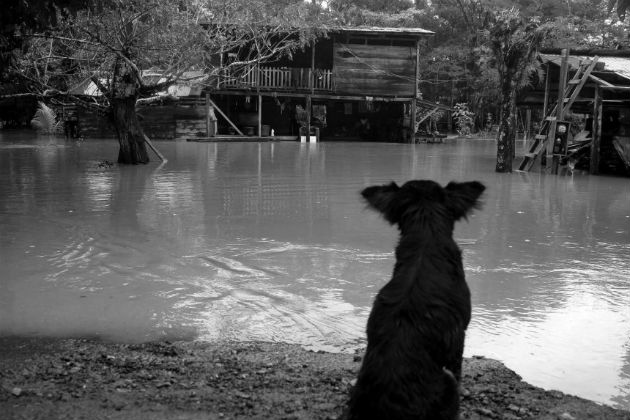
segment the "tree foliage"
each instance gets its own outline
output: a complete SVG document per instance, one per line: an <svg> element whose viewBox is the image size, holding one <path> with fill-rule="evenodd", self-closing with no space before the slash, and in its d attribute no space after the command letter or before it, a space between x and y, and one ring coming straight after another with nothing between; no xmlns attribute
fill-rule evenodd
<svg viewBox="0 0 630 420"><path fill-rule="evenodd" d="M615 10L620 20L623 21L625 20L627 10L630 9L630 0L608 0L607 9L609 13Z"/></svg>
<svg viewBox="0 0 630 420"><path fill-rule="evenodd" d="M28 36L29 42L27 51L22 55L17 67L22 78L27 80L33 92L46 96L70 96L86 105L105 109L111 117L117 130L120 144L119 163L144 163L149 159L144 149L144 136L135 114L135 106L138 101L161 92L182 79L193 77L199 82L210 79L226 66L235 69L290 53L310 40L322 29L312 29L317 16L309 5L291 1L278 2L263 0L110 0L100 8L80 10L73 14L61 13L58 9L54 26L44 31L36 31ZM82 95L90 82L96 86L100 95L99 100L87 99ZM221 56L231 52L235 58L228 64L222 63ZM190 76L192 70L198 71Z"/></svg>
<svg viewBox="0 0 630 420"><path fill-rule="evenodd" d="M496 172L511 172L516 132L516 94L524 87L530 83L530 76L537 68L538 63L536 59L538 49L551 30L551 26L542 24L536 19L524 19L517 9L513 8L495 12L485 32L488 47L492 53L494 67L497 69L501 94L500 119L497 140L498 144Z"/></svg>

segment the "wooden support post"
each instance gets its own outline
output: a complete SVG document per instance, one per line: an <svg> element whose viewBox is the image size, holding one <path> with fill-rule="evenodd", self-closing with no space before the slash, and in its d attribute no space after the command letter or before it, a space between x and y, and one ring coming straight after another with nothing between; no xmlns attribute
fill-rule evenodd
<svg viewBox="0 0 630 420"><path fill-rule="evenodd" d="M307 143L308 142L310 142L311 117L311 110L312 102L311 95L307 95L306 98L305 109L306 107L306 118L307 116L306 125L306 132L305 134Z"/></svg>
<svg viewBox="0 0 630 420"><path fill-rule="evenodd" d="M600 150L602 130L603 110L602 94L603 94L601 87L598 85L595 89L594 100L592 133L590 167L590 174L594 175L599 173Z"/></svg>
<svg viewBox="0 0 630 420"><path fill-rule="evenodd" d="M525 140L529 139L531 135L531 126L532 114L532 110L529 106L526 110L526 120L525 125L526 123L525 132Z"/></svg>
<svg viewBox="0 0 630 420"><path fill-rule="evenodd" d="M410 137L409 139L410 143L414 143L415 142L415 138L417 114L417 103L415 99L414 98L411 102L410 114L410 123L409 132Z"/></svg>
<svg viewBox="0 0 630 420"><path fill-rule="evenodd" d="M549 73L550 71L550 67L549 63L546 64L546 68L545 91L544 95L543 114L543 118L546 118L549 111L549 100L551 84L551 78Z"/></svg>
<svg viewBox="0 0 630 420"><path fill-rule="evenodd" d="M562 58L560 72L558 91L558 95L556 116L556 120L552 122L550 131L551 135L551 141L548 142L548 146L551 152L553 151L554 140L557 126L556 121L561 120L564 120L565 112L564 101L566 90L566 85L568 70L569 49L562 49ZM551 171L554 174L558 174L559 169L560 157L559 155L553 155Z"/></svg>
<svg viewBox="0 0 630 420"><path fill-rule="evenodd" d="M308 83L308 87L310 88L310 94L306 95L305 107L307 120L306 121L306 132L305 134L306 138L306 142L310 142L311 121L312 113L312 96L314 92L315 64L315 41L311 48L311 56L310 71Z"/></svg>
<svg viewBox="0 0 630 420"><path fill-rule="evenodd" d="M262 97L259 93L258 98L258 124L257 128L258 136L262 138Z"/></svg>
<svg viewBox="0 0 630 420"><path fill-rule="evenodd" d="M420 40L418 39L415 46L415 58L414 81L414 97L411 102L410 113L410 123L409 127L410 133L410 142L413 143L415 142L415 138L417 118L417 100L420 95L418 82L419 80L419 66L420 44Z"/></svg>
<svg viewBox="0 0 630 420"><path fill-rule="evenodd" d="M311 92L311 96L314 92L315 82L315 41L313 41L313 44L311 50L311 64L310 68L309 87Z"/></svg>

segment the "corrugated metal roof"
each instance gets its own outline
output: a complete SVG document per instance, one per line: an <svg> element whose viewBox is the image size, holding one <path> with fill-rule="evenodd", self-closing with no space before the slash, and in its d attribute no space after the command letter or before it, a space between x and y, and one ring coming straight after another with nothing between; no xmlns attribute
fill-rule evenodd
<svg viewBox="0 0 630 420"><path fill-rule="evenodd" d="M630 57L620 57L598 56L598 63L604 63L604 67L603 71L608 71L613 72L624 78L630 79ZM576 68L579 66L580 61L590 60L595 56L575 55L569 55L569 63L571 67ZM553 54L540 54L540 57L546 62L551 62L558 65L561 65L561 55Z"/></svg>
<svg viewBox="0 0 630 420"><path fill-rule="evenodd" d="M420 28L404 28L384 27L362 26L355 27L342 27L335 30L342 32L350 32L373 33L395 35L434 35L434 32Z"/></svg>
<svg viewBox="0 0 630 420"><path fill-rule="evenodd" d="M626 57L601 57L598 59L606 64L604 70L609 70L619 74L624 77L630 79L630 58Z"/></svg>

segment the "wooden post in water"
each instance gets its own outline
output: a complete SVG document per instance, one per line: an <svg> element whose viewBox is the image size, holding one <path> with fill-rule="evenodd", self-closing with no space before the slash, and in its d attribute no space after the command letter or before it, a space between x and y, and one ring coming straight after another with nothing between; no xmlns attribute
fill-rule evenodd
<svg viewBox="0 0 630 420"><path fill-rule="evenodd" d="M306 142L310 142L310 138L311 118L311 114L312 98L310 94L309 94L307 95L306 96L306 101L305 105L306 109L306 131L305 135L306 137Z"/></svg>
<svg viewBox="0 0 630 420"><path fill-rule="evenodd" d="M598 84L595 89L593 115L593 123L591 135L592 136L591 145L590 168L589 167L590 174L598 174L599 170L600 150L602 130L603 110L602 89Z"/></svg>
<svg viewBox="0 0 630 420"><path fill-rule="evenodd" d="M308 82L310 90L310 94L306 95L306 114L307 118L306 125L306 142L310 142L311 121L312 105L312 96L314 92L315 63L315 42L314 40L311 49L311 62L309 78Z"/></svg>
<svg viewBox="0 0 630 420"><path fill-rule="evenodd" d="M562 57L559 81L556 117L556 121L552 121L551 128L551 140L548 145L551 152L553 155L553 149L558 119L563 121L565 112L564 103L566 88L568 69L569 49L562 49ZM560 160L560 156L554 154L552 157L552 163L551 172L554 174L558 174Z"/></svg>
<svg viewBox="0 0 630 420"><path fill-rule="evenodd" d="M419 66L420 44L420 40L417 38L416 43L415 71L414 74L414 97L411 104L410 127L410 142L413 143L415 142L415 137L417 114L417 100L419 96L419 88L418 84L419 74Z"/></svg>

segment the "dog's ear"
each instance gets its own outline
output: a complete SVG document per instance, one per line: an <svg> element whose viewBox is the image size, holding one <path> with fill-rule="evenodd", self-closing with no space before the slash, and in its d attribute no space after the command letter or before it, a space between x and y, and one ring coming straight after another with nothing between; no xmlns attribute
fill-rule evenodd
<svg viewBox="0 0 630 420"><path fill-rule="evenodd" d="M389 223L394 224L398 222L400 217L400 212L397 205L397 201L395 197L400 188L396 183L392 182L390 184L379 186L373 186L365 188L361 193L361 194L370 207L380 212Z"/></svg>
<svg viewBox="0 0 630 420"><path fill-rule="evenodd" d="M479 198L485 189L484 185L477 181L460 183L450 182L446 187L447 197L446 204L456 220L466 217L474 208L479 208L481 204Z"/></svg>

